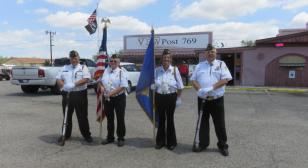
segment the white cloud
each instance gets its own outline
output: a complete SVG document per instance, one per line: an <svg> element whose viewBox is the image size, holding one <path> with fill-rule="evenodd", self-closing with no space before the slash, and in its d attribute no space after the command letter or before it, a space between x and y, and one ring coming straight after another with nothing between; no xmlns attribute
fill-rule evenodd
<svg viewBox="0 0 308 168"><path fill-rule="evenodd" d="M49 10L45 8L39 8L33 11L36 13L39 14L48 14L49 12Z"/></svg>
<svg viewBox="0 0 308 168"><path fill-rule="evenodd" d="M44 21L52 26L57 27L74 28L79 29L84 27L87 23L87 19L90 15L87 13L82 13L78 12L74 13L70 13L66 11L58 11L57 13L48 15L43 19ZM147 23L143 22L136 18L128 16L111 16L113 17L108 17L111 21L110 27L115 30L124 30L129 32L142 33L148 32L151 28ZM99 22L98 20L99 24L102 24Z"/></svg>
<svg viewBox="0 0 308 168"><path fill-rule="evenodd" d="M86 6L92 1L90 0L44 0L50 3L55 4L61 6L67 7L82 6Z"/></svg>
<svg viewBox="0 0 308 168"><path fill-rule="evenodd" d="M287 0L289 1L285 1L283 4L282 8L288 10L292 10L305 7L306 6L308 6L308 1L306 0Z"/></svg>
<svg viewBox="0 0 308 168"><path fill-rule="evenodd" d="M5 21L2 22L2 25L8 25L9 23L9 22L5 20Z"/></svg>
<svg viewBox="0 0 308 168"><path fill-rule="evenodd" d="M277 0L253 0L255 1L247 0L232 0L228 1L222 0L198 0L184 7L182 4L178 3L172 12L170 16L175 20L179 19L188 18L197 18L213 20L225 20L236 17L248 15L256 12L257 10L273 6Z"/></svg>
<svg viewBox="0 0 308 168"><path fill-rule="evenodd" d="M128 16L117 16L113 17L109 17L111 21L111 25L110 26L112 29L123 30L131 32L140 33L147 33L150 31L151 27L146 23L141 21L136 18Z"/></svg>
<svg viewBox="0 0 308 168"><path fill-rule="evenodd" d="M100 7L98 7L104 10L109 12L114 13L122 11L132 10L137 9L152 3L156 1L157 0L116 0L118 1L112 0L101 0Z"/></svg>
<svg viewBox="0 0 308 168"><path fill-rule="evenodd" d="M23 4L24 2L24 0L16 0L16 3L19 4Z"/></svg>
<svg viewBox="0 0 308 168"><path fill-rule="evenodd" d="M44 34L40 35L36 32L27 29L24 29L20 30L11 30L4 32L0 32L0 46L1 54L5 56L26 56L31 57L36 56L40 56L40 51L42 47L45 43L42 39L42 38ZM47 40L46 43L47 45Z"/></svg>
<svg viewBox="0 0 308 168"><path fill-rule="evenodd" d="M8 57L32 57L49 58L50 55L49 50L49 36L45 34L44 30L34 31L26 29L22 30L13 30L2 32L0 32L0 47L1 55ZM94 41L77 41L74 33L60 33L62 32L56 34L53 39L53 45L54 43L53 52L53 57L56 58L63 57L67 57L70 50L74 49L78 50L83 57L91 58L92 55L86 54L92 51L95 53L97 49L96 42Z"/></svg>
<svg viewBox="0 0 308 168"><path fill-rule="evenodd" d="M26 29L22 29L24 30L20 30L10 31L12 30L5 32L0 32L0 44L2 45L6 44L10 45L12 43L18 42L22 42L28 37L30 37L35 34L30 30Z"/></svg>
<svg viewBox="0 0 308 168"><path fill-rule="evenodd" d="M171 26L164 27L160 27L156 29L156 33L170 33L170 32L174 33L197 32L205 32L209 31L213 32L213 36L214 42L219 43L224 43L226 47L231 47L240 46L240 40L254 40L258 39L271 37L275 36L278 32L278 27L274 21L270 21L268 22L245 23L240 22L236 22L216 23L200 25L189 27L184 27L175 25Z"/></svg>
<svg viewBox="0 0 308 168"><path fill-rule="evenodd" d="M225 47L230 47L239 46L241 40L253 40L275 36L278 32L277 22L273 21L266 22L253 22L249 23L237 22L202 24L189 27L185 27L177 25L173 25L161 27L155 27L155 33L176 33L212 31L213 33L214 43L220 44L221 42L225 44ZM45 17L45 21L53 26L58 27L78 28L81 30L66 32L58 31L54 38L54 58L66 57L69 51L73 49L79 50L80 56L89 58L98 51L98 45L101 39L98 40L96 35L89 36L85 29L83 28L86 23L86 19L90 14L82 13L57 12L57 13ZM45 58L49 58L49 39L44 30L38 31L26 30L18 30L14 31L0 32L0 54L6 56L39 56ZM123 35L142 34L149 34L151 27L148 23L142 21L136 18L128 16L110 16L111 24L108 30L108 52L110 53L121 50L123 47Z"/></svg>
<svg viewBox="0 0 308 168"><path fill-rule="evenodd" d="M295 26L299 26L303 27L308 21L308 13L304 12L302 12L293 17L292 22L293 25Z"/></svg>
<svg viewBox="0 0 308 168"><path fill-rule="evenodd" d="M48 15L48 16L44 18L44 21L51 25L52 26L56 27L75 28L79 28L84 27L87 23L87 19L89 16L89 14L78 12L74 13L70 13L66 11L58 11L57 13Z"/></svg>
<svg viewBox="0 0 308 168"><path fill-rule="evenodd" d="M189 27L185 27L177 25L166 26L162 27L154 27L156 33L174 33L197 32L205 32L209 31L213 32L213 36L214 42L220 43L223 42L226 47L231 47L240 46L240 42L243 40L253 40L271 37L275 36L278 32L278 27L276 21L268 21L266 22L254 22L250 23L236 22L214 23L210 24L205 24L197 25ZM122 31L119 33L123 35L138 34L149 34L151 27L150 25L135 18L126 16L118 16L116 17L110 17L111 21L111 25L109 31L116 29ZM122 48L122 45L118 45L123 42L120 40L115 47L117 46Z"/></svg>

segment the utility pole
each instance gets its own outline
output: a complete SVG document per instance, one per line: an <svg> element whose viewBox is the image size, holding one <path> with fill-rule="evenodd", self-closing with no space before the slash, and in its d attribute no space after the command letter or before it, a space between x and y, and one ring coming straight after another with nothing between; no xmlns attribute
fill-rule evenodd
<svg viewBox="0 0 308 168"><path fill-rule="evenodd" d="M47 34L49 34L50 42L50 60L51 66L53 66L52 61L53 63L52 54L52 48L54 45L52 43L54 34L55 36L56 34L56 32L48 31L44 32Z"/></svg>

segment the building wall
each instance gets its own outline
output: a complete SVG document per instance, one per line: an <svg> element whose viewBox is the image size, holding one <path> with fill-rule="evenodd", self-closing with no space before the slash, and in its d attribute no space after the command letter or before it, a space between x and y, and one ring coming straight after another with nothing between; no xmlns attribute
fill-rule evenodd
<svg viewBox="0 0 308 168"><path fill-rule="evenodd" d="M39 66L44 65L44 61L46 60L42 59L38 61L38 60L29 61L24 58L23 60L15 59L11 59L4 63L6 64L20 66Z"/></svg>
<svg viewBox="0 0 308 168"><path fill-rule="evenodd" d="M264 86L265 84L265 75L266 67L270 62L274 60L274 59L287 54L297 54L305 56L308 56L308 48L306 47L295 47L275 48L271 47L271 48L260 47L253 50L251 50L243 51L242 58L243 63L242 80L242 85L247 86ZM308 66L306 62L306 66Z"/></svg>

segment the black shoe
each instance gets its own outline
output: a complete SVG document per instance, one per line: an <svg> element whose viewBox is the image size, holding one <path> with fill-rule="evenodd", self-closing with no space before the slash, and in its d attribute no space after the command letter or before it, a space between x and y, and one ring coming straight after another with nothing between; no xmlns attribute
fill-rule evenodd
<svg viewBox="0 0 308 168"><path fill-rule="evenodd" d="M220 153L224 156L228 156L229 154L228 149L226 148L221 148L223 149L219 149Z"/></svg>
<svg viewBox="0 0 308 168"><path fill-rule="evenodd" d="M160 149L165 146L163 145L156 144L155 149L159 150Z"/></svg>
<svg viewBox="0 0 308 168"><path fill-rule="evenodd" d="M93 140L91 136L84 138L86 142L91 143L93 142Z"/></svg>
<svg viewBox="0 0 308 168"><path fill-rule="evenodd" d="M197 153L202 151L206 149L208 147L199 147L193 146L192 151Z"/></svg>
<svg viewBox="0 0 308 168"><path fill-rule="evenodd" d="M118 140L117 146L120 147L124 146L124 140Z"/></svg>
<svg viewBox="0 0 308 168"><path fill-rule="evenodd" d="M172 146L168 146L167 149L170 150L175 150L173 149L177 146L175 145L170 145Z"/></svg>
<svg viewBox="0 0 308 168"><path fill-rule="evenodd" d="M115 141L113 140L109 140L107 139L101 142L102 145L106 145L110 143L113 143Z"/></svg>

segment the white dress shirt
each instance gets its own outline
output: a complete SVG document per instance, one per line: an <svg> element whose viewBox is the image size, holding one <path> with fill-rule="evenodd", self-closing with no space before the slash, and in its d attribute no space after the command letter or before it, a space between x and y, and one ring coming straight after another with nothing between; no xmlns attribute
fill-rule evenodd
<svg viewBox="0 0 308 168"><path fill-rule="evenodd" d="M126 70L124 70L118 67L116 69L112 70L113 69L109 67L107 68L106 68L103 75L101 79L101 81L105 89L105 92L108 93L117 88L118 87L122 87L126 88L128 87L128 83ZM123 93L122 92L118 94L118 95Z"/></svg>
<svg viewBox="0 0 308 168"><path fill-rule="evenodd" d="M220 60L215 60L211 63L210 64L207 60L198 64L193 72L191 77L190 80L193 81L197 81L200 86L200 88L204 88L213 86L214 84L223 79L225 79L229 81L233 79L228 68L224 62ZM224 86L210 92L209 91L208 96L219 97L224 95L225 90L225 86ZM204 98L206 97L202 97L200 98Z"/></svg>
<svg viewBox="0 0 308 168"><path fill-rule="evenodd" d="M157 93L162 94L167 94L174 93L178 90L176 89L183 89L184 87L178 68L170 65L168 69L165 71L163 67L164 66L157 67L155 70L155 89Z"/></svg>
<svg viewBox="0 0 308 168"><path fill-rule="evenodd" d="M91 79L91 75L86 65L82 65L78 64L75 66L74 67L71 63L70 65L65 65L55 78L64 81L64 85L70 83L74 83L82 79ZM87 83L84 84L80 86L77 86L71 90L69 91L81 91L87 89ZM68 90L63 90L66 91Z"/></svg>

